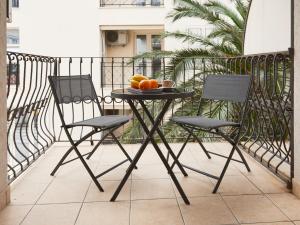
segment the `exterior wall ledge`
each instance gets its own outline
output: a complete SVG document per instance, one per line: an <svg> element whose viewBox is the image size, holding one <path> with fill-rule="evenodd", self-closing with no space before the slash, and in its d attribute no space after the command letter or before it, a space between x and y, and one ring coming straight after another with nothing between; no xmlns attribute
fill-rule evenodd
<svg viewBox="0 0 300 225"><path fill-rule="evenodd" d="M300 198L300 179L298 179L294 178L293 181L293 194L299 198Z"/></svg>
<svg viewBox="0 0 300 225"><path fill-rule="evenodd" d="M8 186L1 192L0 193L0 210L1 210L7 205L10 203L10 187Z"/></svg>

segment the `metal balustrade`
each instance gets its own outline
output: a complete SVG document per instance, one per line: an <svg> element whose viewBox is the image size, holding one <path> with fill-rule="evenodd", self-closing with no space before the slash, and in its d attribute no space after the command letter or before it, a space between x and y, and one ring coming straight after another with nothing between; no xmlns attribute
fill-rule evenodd
<svg viewBox="0 0 300 225"><path fill-rule="evenodd" d="M126 102L110 97L112 89L129 87L129 80L132 74L140 73L153 76L159 80L166 79L171 79L175 81L178 88L187 88L195 90L195 96L186 100L175 101L164 119L162 129L169 142L180 142L185 133L174 125L168 122L169 117L176 115L188 115L195 114L198 108L203 82L207 74L236 74L251 75L253 80L248 115L245 128L243 132L242 143L245 150L287 183L290 184L293 174L292 118L293 112L292 100L293 96L293 78L291 70L292 58L289 52L282 52L243 56L231 58L152 58L135 59L128 57L109 58L105 57L50 57L8 52L7 57L8 72L7 79L7 91L8 105L7 109L8 121L8 161L9 179L13 180L52 145L56 141L65 141L66 139L60 127L60 122L51 97L47 76L74 75L91 74L98 95L105 114L131 114L130 110ZM68 113L69 122L79 121L99 115L93 102L88 102L91 104L72 103L65 107L64 111ZM203 114L234 121L237 109L228 104L221 104L216 102L206 104ZM122 135L122 141L128 143L139 142L143 140L143 134L137 122L134 118L131 123L114 132L118 135ZM72 130L72 136L80 138L85 133L87 128L81 127ZM148 102L151 112L155 114L162 105L162 102ZM217 137L198 134L207 141L218 141ZM101 137L97 136L90 139L91 143Z"/></svg>

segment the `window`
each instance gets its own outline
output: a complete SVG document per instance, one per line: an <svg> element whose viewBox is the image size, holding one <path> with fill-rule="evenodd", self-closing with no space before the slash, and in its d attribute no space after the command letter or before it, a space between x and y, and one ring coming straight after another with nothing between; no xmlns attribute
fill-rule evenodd
<svg viewBox="0 0 300 225"><path fill-rule="evenodd" d="M142 54L146 52L147 52L147 36L145 35L137 35L136 38L136 53L137 55ZM137 61L136 73L146 74L146 61L141 59Z"/></svg>
<svg viewBox="0 0 300 225"><path fill-rule="evenodd" d="M159 35L151 35L151 46L152 50L156 51L160 51L162 49L161 44L161 36ZM161 59L159 58L154 58L152 61L152 73L153 75L160 72L161 70Z"/></svg>
<svg viewBox="0 0 300 225"><path fill-rule="evenodd" d="M19 83L19 65L14 63L10 64L8 64L7 67L7 85L18 85Z"/></svg>
<svg viewBox="0 0 300 225"><path fill-rule="evenodd" d="M19 0L11 0L12 2L12 7L17 8L19 8Z"/></svg>
<svg viewBox="0 0 300 225"><path fill-rule="evenodd" d="M136 54L141 54L146 52L147 50L147 36L145 35L137 35L136 38Z"/></svg>
<svg viewBox="0 0 300 225"><path fill-rule="evenodd" d="M17 29L8 29L7 32L7 44L10 45L19 45L19 30Z"/></svg>

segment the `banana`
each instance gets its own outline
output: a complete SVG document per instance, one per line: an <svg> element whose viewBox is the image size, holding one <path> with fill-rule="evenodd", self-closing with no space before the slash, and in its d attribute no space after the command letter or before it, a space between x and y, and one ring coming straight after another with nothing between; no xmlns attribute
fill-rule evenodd
<svg viewBox="0 0 300 225"><path fill-rule="evenodd" d="M132 79L130 80L134 80L139 82L143 80L148 80L149 78L141 74L136 74L130 78Z"/></svg>

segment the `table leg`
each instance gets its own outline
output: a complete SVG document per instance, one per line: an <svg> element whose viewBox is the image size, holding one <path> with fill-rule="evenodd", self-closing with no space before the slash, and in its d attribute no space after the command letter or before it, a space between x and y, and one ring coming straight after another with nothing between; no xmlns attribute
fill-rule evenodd
<svg viewBox="0 0 300 225"><path fill-rule="evenodd" d="M132 107L133 112L136 116L144 130L147 135L147 139L150 138L150 140L155 149L164 165L165 166L175 185L181 196L186 204L190 204L188 199L184 192L175 175L173 172L164 156L159 147L153 138L153 134L158 130L159 125L172 102L172 100L168 100L164 106L162 110L155 120L153 124L153 126L149 132L149 130L143 119L136 108L135 108L133 103L129 102L130 107Z"/></svg>
<svg viewBox="0 0 300 225"><path fill-rule="evenodd" d="M172 150L170 146L166 140L163 134L159 128L158 126L156 130L162 141L166 147L168 151L168 154L170 154L174 160L174 164L176 164L179 168L184 176L188 176L188 175L180 163L176 156ZM146 106L143 101L139 100L139 102L153 125L155 121L154 121L153 117ZM168 159L167 160L168 162Z"/></svg>
<svg viewBox="0 0 300 225"><path fill-rule="evenodd" d="M147 145L151 140L151 138L155 131L156 127L158 127L158 126L161 121L162 120L157 119L154 124L148 135L142 144L142 145L135 156L126 172L126 173L121 182L117 188L111 199L111 201L115 201L119 194L119 193L128 179L132 171L135 167L137 163L144 151L147 146ZM138 120L143 123L143 121L136 108L132 100L128 100L128 102L134 114L138 116ZM162 118L168 108L166 107L164 107L162 111L160 113L158 117L158 118Z"/></svg>

